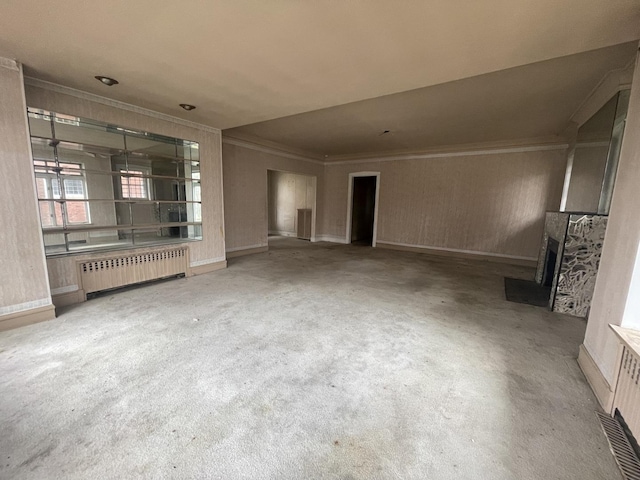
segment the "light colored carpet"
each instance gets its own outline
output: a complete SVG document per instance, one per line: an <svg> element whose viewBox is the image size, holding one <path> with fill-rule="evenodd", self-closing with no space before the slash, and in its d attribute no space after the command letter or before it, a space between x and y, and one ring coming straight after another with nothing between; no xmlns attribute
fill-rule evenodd
<svg viewBox="0 0 640 480"><path fill-rule="evenodd" d="M162 478L263 479L485 479L490 480L617 479L619 475L595 416L596 402L574 360L584 333L585 321L550 313L541 308L507 302L504 298L503 276L532 277L532 270L482 262L463 261L361 247L315 244L290 239L273 241L270 252L231 260L227 270L197 277L166 282L98 298L63 312L57 320L0 334L0 477L17 479Z"/></svg>

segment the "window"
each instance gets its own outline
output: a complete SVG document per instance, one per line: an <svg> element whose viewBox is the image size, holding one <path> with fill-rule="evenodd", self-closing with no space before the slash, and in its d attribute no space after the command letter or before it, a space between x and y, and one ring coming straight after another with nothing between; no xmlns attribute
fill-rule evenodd
<svg viewBox="0 0 640 480"><path fill-rule="evenodd" d="M148 191L146 179L140 176L143 175L143 171L129 170L120 170L121 176L120 175L121 182L122 194L123 198L134 199L148 199L149 197L147 191ZM132 175L141 175L139 176L130 176Z"/></svg>
<svg viewBox="0 0 640 480"><path fill-rule="evenodd" d="M29 123L33 155L33 163L45 249L47 256L190 241L202 239L202 218L199 145L195 142L164 136L43 110L28 108Z"/></svg>
<svg viewBox="0 0 640 480"><path fill-rule="evenodd" d="M40 202L39 208L43 227L64 226L63 211L66 211L66 223L71 224L84 224L89 223L89 208L87 202L65 201L69 200L83 200L87 198L85 181L80 164L68 163L59 163L59 167L55 167L55 162L43 160L34 160L38 198L49 201ZM61 194L60 183L64 184L64 199Z"/></svg>

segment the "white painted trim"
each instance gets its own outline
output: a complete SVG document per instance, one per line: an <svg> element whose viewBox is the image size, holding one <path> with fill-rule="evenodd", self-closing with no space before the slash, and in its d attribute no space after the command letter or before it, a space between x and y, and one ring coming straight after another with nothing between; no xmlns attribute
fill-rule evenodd
<svg viewBox="0 0 640 480"><path fill-rule="evenodd" d="M250 149L264 153L271 154L283 157L307 162L319 165L325 165L325 162L300 155L257 144L251 142L230 137L226 137L222 136L222 144L228 144Z"/></svg>
<svg viewBox="0 0 640 480"><path fill-rule="evenodd" d="M340 236L330 235L320 235L316 237L315 242L327 242L334 243L345 244L347 243L344 237Z"/></svg>
<svg viewBox="0 0 640 480"><path fill-rule="evenodd" d="M25 311L43 307L51 306L52 302L50 297L40 299L22 303L0 307L0 315L5 315Z"/></svg>
<svg viewBox="0 0 640 480"><path fill-rule="evenodd" d="M609 141L602 141L598 142L594 142L576 143L575 147L576 149L585 148L605 147L609 147L610 143Z"/></svg>
<svg viewBox="0 0 640 480"><path fill-rule="evenodd" d="M380 243L388 245L419 249L439 251L463 254L482 256L501 258L507 259L528 261L537 262L537 257L518 256L471 250L440 247L394 242L384 240L380 240Z"/></svg>
<svg viewBox="0 0 640 480"><path fill-rule="evenodd" d="M78 285L69 285L67 286L56 288L51 290L51 294L52 296L57 295L59 295L76 291L80 290Z"/></svg>
<svg viewBox="0 0 640 480"><path fill-rule="evenodd" d="M372 157L354 160L334 161L325 162L325 166L333 166L349 164L360 164L365 163L416 160L471 156L476 156L496 154L516 153L557 150L565 150L569 145L565 143L564 144L542 145L536 145L524 147L500 148L491 148L479 150L469 150L450 152L415 154L407 154L390 156Z"/></svg>
<svg viewBox="0 0 640 480"><path fill-rule="evenodd" d="M281 236L290 237L297 237L297 234L294 232L278 231L270 230L268 231L269 235Z"/></svg>
<svg viewBox="0 0 640 480"><path fill-rule="evenodd" d="M254 245L237 247L231 248L226 250L227 253L239 251L265 247L268 247L268 243L264 243L262 244L258 244Z"/></svg>
<svg viewBox="0 0 640 480"><path fill-rule="evenodd" d="M367 177L372 176L376 177L375 205L374 206L374 221L373 230L372 247L376 247L379 203L380 177L380 172L355 172L349 174L348 194L347 201L347 219L345 241L346 244L351 244L351 239L352 227L351 223L353 200L353 183L355 177Z"/></svg>
<svg viewBox="0 0 640 480"><path fill-rule="evenodd" d="M198 261L190 262L190 267L194 267L216 263L226 260L226 256L221 256L223 257L219 257L212 259L200 260Z"/></svg>
<svg viewBox="0 0 640 480"><path fill-rule="evenodd" d="M611 70L605 74L573 113L569 120L575 122L579 127L585 123L611 99L614 95L623 90L629 89L629 81L632 79L635 62L635 58L630 61L623 67Z"/></svg>
<svg viewBox="0 0 640 480"><path fill-rule="evenodd" d="M577 362L594 394L601 406L607 413L611 413L613 405L614 395L614 389L608 382L585 346L582 343L579 348L579 352ZM616 371L619 371L619 358L617 362Z"/></svg>
<svg viewBox="0 0 640 480"><path fill-rule="evenodd" d="M24 77L24 84L35 87L89 101L154 118L183 126L213 133L221 134L221 129L187 120L177 117L116 100L80 90L31 77Z"/></svg>
<svg viewBox="0 0 640 480"><path fill-rule="evenodd" d="M9 58L4 57L0 57L0 67L15 71L21 71L21 68L17 61Z"/></svg>

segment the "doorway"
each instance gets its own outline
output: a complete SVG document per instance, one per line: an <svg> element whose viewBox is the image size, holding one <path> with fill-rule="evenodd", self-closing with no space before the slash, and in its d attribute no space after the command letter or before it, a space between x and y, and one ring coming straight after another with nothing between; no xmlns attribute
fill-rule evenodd
<svg viewBox="0 0 640 480"><path fill-rule="evenodd" d="M375 246L376 238L379 173L361 173L359 174L350 174L350 205L348 216L347 243L370 246Z"/></svg>
<svg viewBox="0 0 640 480"><path fill-rule="evenodd" d="M281 236L294 237L306 240L315 241L316 193L317 178L314 176L274 170L267 170L267 202L268 236Z"/></svg>

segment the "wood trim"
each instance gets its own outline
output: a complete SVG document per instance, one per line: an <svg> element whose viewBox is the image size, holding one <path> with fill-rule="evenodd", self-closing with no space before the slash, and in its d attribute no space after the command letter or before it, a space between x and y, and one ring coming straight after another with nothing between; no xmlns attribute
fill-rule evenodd
<svg viewBox="0 0 640 480"><path fill-rule="evenodd" d="M382 241L378 241L376 245L380 248L395 250L427 254L439 256L462 258L476 260L482 260L522 266L533 267L537 266L537 258L516 256L477 251L424 246Z"/></svg>
<svg viewBox="0 0 640 480"><path fill-rule="evenodd" d="M191 275L200 275L208 273L227 268L227 260L196 266L191 266L190 271Z"/></svg>
<svg viewBox="0 0 640 480"><path fill-rule="evenodd" d="M606 413L611 413L614 396L613 390L584 345L583 343L579 348L579 352L577 361L586 379L600 404Z"/></svg>
<svg viewBox="0 0 640 480"><path fill-rule="evenodd" d="M69 87L31 77L24 77L24 84L31 86L89 101L154 118L164 121L207 132L221 134L221 130L214 127L194 122L170 115L123 102Z"/></svg>
<svg viewBox="0 0 640 480"><path fill-rule="evenodd" d="M55 318L55 308L53 304L41 307L12 313L0 316L0 331L4 331L32 324L50 320Z"/></svg>
<svg viewBox="0 0 640 480"><path fill-rule="evenodd" d="M227 259L248 255L267 252L268 250L268 246L261 246L259 247L251 247L243 249L236 249L227 252Z"/></svg>

